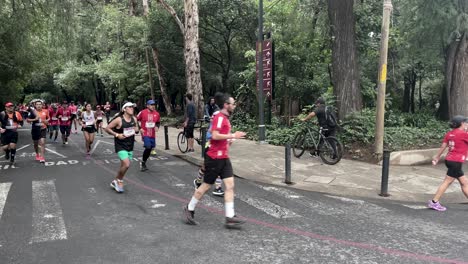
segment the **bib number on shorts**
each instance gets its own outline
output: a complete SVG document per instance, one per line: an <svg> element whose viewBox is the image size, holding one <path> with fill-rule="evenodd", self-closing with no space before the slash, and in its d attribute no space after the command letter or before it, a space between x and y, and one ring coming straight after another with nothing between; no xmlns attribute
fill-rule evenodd
<svg viewBox="0 0 468 264"><path fill-rule="evenodd" d="M133 127L129 127L131 128L124 128L124 135L125 137L129 137L135 135L135 131Z"/></svg>

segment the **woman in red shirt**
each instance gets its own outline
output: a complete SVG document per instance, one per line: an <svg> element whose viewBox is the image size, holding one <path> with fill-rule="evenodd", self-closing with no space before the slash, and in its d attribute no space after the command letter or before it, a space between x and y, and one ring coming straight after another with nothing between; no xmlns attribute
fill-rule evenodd
<svg viewBox="0 0 468 264"><path fill-rule="evenodd" d="M433 165L437 164L442 154L448 146L448 152L445 159L445 164L448 169L447 174L443 182L438 189L433 199L428 202L428 207L438 211L445 211L446 207L442 206L439 201L441 197L456 178L458 180L465 195L468 199L468 178L464 176L464 173L462 169L463 164L467 158L468 148L468 134L466 131L468 123L468 119L463 116L456 116L450 121L450 126L453 130L449 131L445 136L442 144L437 155L433 161Z"/></svg>

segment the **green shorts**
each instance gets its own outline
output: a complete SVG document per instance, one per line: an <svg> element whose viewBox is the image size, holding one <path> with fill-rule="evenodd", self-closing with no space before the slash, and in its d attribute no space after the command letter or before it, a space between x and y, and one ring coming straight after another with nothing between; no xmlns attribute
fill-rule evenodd
<svg viewBox="0 0 468 264"><path fill-rule="evenodd" d="M131 160L133 159L133 151L130 151L122 150L117 153L121 161L122 160L128 159Z"/></svg>

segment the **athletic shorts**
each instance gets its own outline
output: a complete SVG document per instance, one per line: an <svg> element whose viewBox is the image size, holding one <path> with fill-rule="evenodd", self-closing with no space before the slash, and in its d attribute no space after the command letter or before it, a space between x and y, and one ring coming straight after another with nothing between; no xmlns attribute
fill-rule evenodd
<svg viewBox="0 0 468 264"><path fill-rule="evenodd" d="M233 177L233 170L232 165L230 161L230 159L213 159L207 155L205 157L205 171L204 182L211 185L215 183L215 182L219 175L222 179Z"/></svg>
<svg viewBox="0 0 468 264"><path fill-rule="evenodd" d="M32 129L31 131L32 139L33 141L37 141L41 139L42 138L46 138L47 133L47 129Z"/></svg>
<svg viewBox="0 0 468 264"><path fill-rule="evenodd" d="M60 130L61 134L65 134L70 135L71 127L72 126L60 126Z"/></svg>
<svg viewBox="0 0 468 264"><path fill-rule="evenodd" d="M194 125L196 124L188 124L185 129L185 134L186 138L194 138Z"/></svg>
<svg viewBox="0 0 468 264"><path fill-rule="evenodd" d="M84 131L88 133L94 133L96 132L96 128L93 126L86 126L88 127L84 127L83 126L82 131Z"/></svg>
<svg viewBox="0 0 468 264"><path fill-rule="evenodd" d="M72 121L76 119L77 117L77 115L75 114L71 114L70 120Z"/></svg>
<svg viewBox="0 0 468 264"><path fill-rule="evenodd" d="M129 159L131 161L133 158L133 151L130 151L122 150L117 153L121 161L122 160Z"/></svg>
<svg viewBox="0 0 468 264"><path fill-rule="evenodd" d="M14 131L10 131L8 130L1 134L1 138L0 138L2 146L8 145L12 143L15 144L17 144L18 140L18 132Z"/></svg>
<svg viewBox="0 0 468 264"><path fill-rule="evenodd" d="M448 176L455 178L460 178L458 177L464 176L464 171L463 173L462 167L463 163L462 162L458 162L445 160L446 167L448 168L447 175Z"/></svg>
<svg viewBox="0 0 468 264"><path fill-rule="evenodd" d="M149 137L145 136L146 137L142 137L144 145L144 148L147 149L152 149L156 147L156 139L154 138Z"/></svg>
<svg viewBox="0 0 468 264"><path fill-rule="evenodd" d="M48 127L50 132L51 131L58 131L59 130L59 126L57 125L50 125Z"/></svg>

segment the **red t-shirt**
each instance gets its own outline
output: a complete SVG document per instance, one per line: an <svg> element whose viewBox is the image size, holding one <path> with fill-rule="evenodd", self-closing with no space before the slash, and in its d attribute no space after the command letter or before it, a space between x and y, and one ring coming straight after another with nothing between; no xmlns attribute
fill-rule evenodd
<svg viewBox="0 0 468 264"><path fill-rule="evenodd" d="M462 130L458 129L454 129L446 134L444 138L443 143L447 143L449 151L445 159L449 161L460 162L465 162L468 149L468 133Z"/></svg>
<svg viewBox="0 0 468 264"><path fill-rule="evenodd" d="M59 125L59 120L57 116L56 115L58 112L58 110L51 107L50 107L48 111L49 111L50 121L49 120L49 125L54 126Z"/></svg>
<svg viewBox="0 0 468 264"><path fill-rule="evenodd" d="M57 116L59 119L60 125L63 126L69 126L71 123L71 111L69 107L67 108L60 108L58 111Z"/></svg>
<svg viewBox="0 0 468 264"><path fill-rule="evenodd" d="M137 116L137 120L141 123L141 127L144 131L144 133L142 133L142 137L146 137L155 138L156 136L156 132L155 128L156 128L158 123L160 123L160 115L156 110L154 111L150 111L147 109L143 109Z"/></svg>
<svg viewBox="0 0 468 264"><path fill-rule="evenodd" d="M210 143L210 147L207 153L212 159L225 159L229 158L228 153L229 144L227 139L223 140L215 140L211 137ZM231 131L231 127L230 122L227 116L220 112L214 116L212 121L211 132L217 131L221 134L228 135Z"/></svg>

